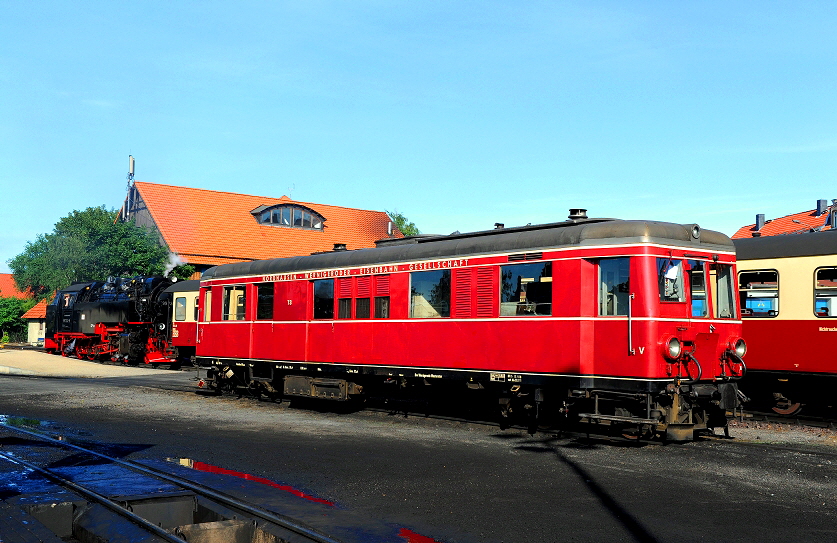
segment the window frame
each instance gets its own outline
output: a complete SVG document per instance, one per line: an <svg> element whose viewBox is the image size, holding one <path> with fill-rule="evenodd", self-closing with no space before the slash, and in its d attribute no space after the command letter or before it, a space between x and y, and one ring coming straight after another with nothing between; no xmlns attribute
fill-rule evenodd
<svg viewBox="0 0 837 543"><path fill-rule="evenodd" d="M247 289L245 284L237 284L235 285L223 285L222 290L222 321L243 321L247 319ZM233 315L233 303L232 305L233 293L242 293L236 297L235 312ZM243 306L239 312L239 306ZM241 302L243 299L243 305Z"/></svg>
<svg viewBox="0 0 837 543"><path fill-rule="evenodd" d="M323 231L325 227L324 223L326 219L319 213L308 207L298 204L282 203L267 207L261 206L251 213L260 225L318 231Z"/></svg>
<svg viewBox="0 0 837 543"><path fill-rule="evenodd" d="M819 280L817 276L821 270L835 270L837 273L837 266L820 266L814 269L813 278L813 312L815 317L818 318L828 319L837 317L837 311L833 312L836 314L828 315L820 315L817 311L817 303L819 296L819 291L828 289L830 287L823 288L818 286L818 282ZM835 296L828 296L831 298L837 297L837 287L834 287Z"/></svg>
<svg viewBox="0 0 837 543"><path fill-rule="evenodd" d="M632 257L628 256L615 256L596 259L597 277L597 311L599 317L628 317L627 307L630 303L630 286ZM603 291L602 272L602 262L615 262L617 261L625 261L627 265L627 281L614 283L611 290ZM602 296L603 292L610 294L612 289L618 287L623 284L627 284L627 288L624 294L628 302L625 306L626 308L624 313L619 312L620 306L619 301L620 292L616 291L615 298L617 309L615 313L609 313L604 311L606 304L606 298ZM620 277L615 278L619 281Z"/></svg>
<svg viewBox="0 0 837 543"><path fill-rule="evenodd" d="M781 310L780 299L780 275L778 270L774 268L765 268L767 269L743 270L739 270L737 278L738 282L739 304L742 318L776 318ZM746 308L745 297L747 292L775 292L775 296L770 296L776 300L776 309L771 309L765 314L747 313L750 309ZM746 274L754 274L757 273L775 273L776 287L772 288L757 289L753 288L742 288L741 277Z"/></svg>
<svg viewBox="0 0 837 543"><path fill-rule="evenodd" d="M514 318L519 317L551 317L553 312L553 296L554 292L553 285L554 280L553 273L553 261L541 261L517 262L499 265L499 295L498 300L500 317ZM537 267L541 267L541 275L548 268L549 276L540 275L532 281L522 282L524 275L520 273L515 273L509 278L518 277L517 285L510 285L515 289L513 293L517 295L518 301L514 302L513 295L507 299L506 288L505 272ZM550 285L548 289L543 289L549 291L548 302L529 302L529 285L541 283ZM503 314L504 304L506 309L514 308L514 314ZM539 312L538 306L546 306L547 312ZM533 305L533 312L529 313L524 312ZM546 278L550 279L547 281L539 280ZM525 296L526 302L521 301Z"/></svg>
<svg viewBox="0 0 837 543"><path fill-rule="evenodd" d="M451 314L452 278L452 274L451 269L412 271L409 276L409 287L410 305L409 318L424 319L450 318ZM445 308L443 304L438 308L432 305L422 292L421 297L437 314L435 315L417 316L415 302L417 297L414 288L414 281L417 276L428 276L432 274L439 274L439 278L436 282L436 285L441 285L446 275L447 276L446 309L446 315L439 310Z"/></svg>

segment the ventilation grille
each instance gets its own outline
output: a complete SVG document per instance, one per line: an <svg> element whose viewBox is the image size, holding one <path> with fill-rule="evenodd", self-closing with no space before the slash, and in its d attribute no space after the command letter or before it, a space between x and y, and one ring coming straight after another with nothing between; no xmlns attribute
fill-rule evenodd
<svg viewBox="0 0 837 543"><path fill-rule="evenodd" d="M372 284L371 276L357 277L357 297L362 298L368 298L371 294L371 282Z"/></svg>
<svg viewBox="0 0 837 543"><path fill-rule="evenodd" d="M508 257L508 261L512 262L517 261L521 261L538 260L543 258L542 252L533 252L531 253L523 253L511 255Z"/></svg>
<svg viewBox="0 0 837 543"><path fill-rule="evenodd" d="M463 269L457 271L457 278L455 286L455 300L456 304L454 314L455 317L469 317L471 313L472 303L472 295L471 291L473 271L470 269Z"/></svg>
<svg viewBox="0 0 837 543"><path fill-rule="evenodd" d="M375 289L375 296L389 296L390 292L390 275L382 275L380 276L376 276Z"/></svg>
<svg viewBox="0 0 837 543"><path fill-rule="evenodd" d="M493 316L495 304L494 297L495 292L494 283L495 272L493 268L477 268L477 317L489 317Z"/></svg>

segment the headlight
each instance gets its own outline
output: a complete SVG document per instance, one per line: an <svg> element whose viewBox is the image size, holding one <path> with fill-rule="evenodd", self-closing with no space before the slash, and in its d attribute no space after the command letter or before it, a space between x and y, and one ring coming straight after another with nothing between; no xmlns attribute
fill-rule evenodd
<svg viewBox="0 0 837 543"><path fill-rule="evenodd" d="M746 353L747 349L745 341L742 339L738 339L734 345L734 351L738 357L743 357Z"/></svg>
<svg viewBox="0 0 837 543"><path fill-rule="evenodd" d="M668 358L675 359L679 358L681 354L682 350L682 345L679 339L672 337L666 342L665 349L665 353Z"/></svg>

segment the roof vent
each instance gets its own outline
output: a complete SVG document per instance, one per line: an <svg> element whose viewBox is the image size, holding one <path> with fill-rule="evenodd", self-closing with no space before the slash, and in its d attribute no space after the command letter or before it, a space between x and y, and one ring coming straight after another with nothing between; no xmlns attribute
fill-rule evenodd
<svg viewBox="0 0 837 543"><path fill-rule="evenodd" d="M765 214L756 214L755 231L759 231L764 227L765 223Z"/></svg>
<svg viewBox="0 0 837 543"><path fill-rule="evenodd" d="M825 199L819 199L817 202L817 212L816 210L817 215L821 215L825 213L827 211L828 205L828 201Z"/></svg>
<svg viewBox="0 0 837 543"><path fill-rule="evenodd" d="M333 251L337 252L338 251L346 251L347 247L345 243L335 243L333 246Z"/></svg>
<svg viewBox="0 0 837 543"><path fill-rule="evenodd" d="M570 208L568 219L574 221L583 219L587 219L587 209L575 208Z"/></svg>
<svg viewBox="0 0 837 543"><path fill-rule="evenodd" d="M504 228L504 223L499 223L499 222L494 224L495 229L500 229Z"/></svg>

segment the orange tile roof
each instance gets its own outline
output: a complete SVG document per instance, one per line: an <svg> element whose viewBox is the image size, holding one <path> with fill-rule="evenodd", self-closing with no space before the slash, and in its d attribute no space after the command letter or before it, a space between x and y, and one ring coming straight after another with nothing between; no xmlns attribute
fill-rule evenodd
<svg viewBox="0 0 837 543"><path fill-rule="evenodd" d="M24 299L32 298L31 294L19 291L13 278L13 274L0 273L0 297Z"/></svg>
<svg viewBox="0 0 837 543"><path fill-rule="evenodd" d="M46 319L46 314L47 302L45 298L39 302L28 311L22 315L22 318L27 319Z"/></svg>
<svg viewBox="0 0 837 543"><path fill-rule="evenodd" d="M304 255L314 252L332 250L335 243L343 243L350 249L373 247L376 240L388 237L387 231L390 218L385 212L364 210L289 200L287 196L276 198L158 184L137 181L135 185L162 236L172 251L191 264L215 265L232 262ZM270 206L283 203L304 205L326 218L324 230L292 228L259 224L250 212L260 206ZM404 236L393 226L394 235L399 238Z"/></svg>
<svg viewBox="0 0 837 543"><path fill-rule="evenodd" d="M823 230L828 230L833 227L825 224L828 218L831 206L823 213L818 215L816 209L802 212L766 221L764 226L759 231L761 236L768 236L797 233L802 233L812 231L812 229ZM747 238L752 237L753 233L756 232L755 223L742 227L732 236L732 239Z"/></svg>

